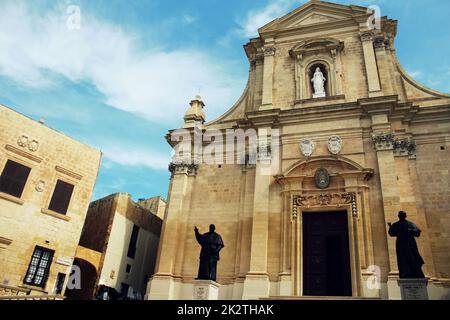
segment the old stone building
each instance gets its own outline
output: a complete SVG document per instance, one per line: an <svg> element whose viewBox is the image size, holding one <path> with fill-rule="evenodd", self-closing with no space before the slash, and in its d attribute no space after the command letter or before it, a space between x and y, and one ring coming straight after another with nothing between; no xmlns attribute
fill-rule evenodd
<svg viewBox="0 0 450 320"><path fill-rule="evenodd" d="M166 202L160 197L139 200L137 203L133 201L130 195L125 193L117 193L95 201L90 204L78 247L74 264L80 268L81 274L81 287L66 291L68 299L91 299L95 296L103 299L103 293L107 292L109 299L125 298L136 299L142 299L145 294L148 280L154 271L162 223L162 219L158 216L163 214Z"/></svg>
<svg viewBox="0 0 450 320"><path fill-rule="evenodd" d="M184 129L194 135L216 129L223 131L241 129L268 133L269 139L257 147L267 150L254 165L247 160L253 157L248 148L244 163L206 163L193 156L171 164L169 195L155 275L149 283L148 299L191 299L198 268L199 247L194 236L194 225L205 231L210 223L215 224L225 243L218 266L219 297L223 299L245 299L270 297L333 296L373 297L397 300L400 296L394 238L387 236L387 223L397 221L398 210L404 210L423 232L417 243L425 261L424 270L427 280L430 299L450 298L450 96L422 86L407 75L397 58L394 44L397 31L397 21L384 17L374 23L367 8L311 1L292 12L271 22L259 29L259 36L244 45L250 66L249 79L243 95L229 111L214 121L205 123L204 105L200 97L194 99L185 115ZM279 163L277 171L267 174L264 169L264 159ZM178 146L172 130L167 139L174 148ZM203 139L203 149L210 144Z"/></svg>
<svg viewBox="0 0 450 320"><path fill-rule="evenodd" d="M101 152L72 139L48 127L44 123L32 120L0 104L0 291L0 297L15 295L63 295L65 289L96 179L101 159Z"/></svg>

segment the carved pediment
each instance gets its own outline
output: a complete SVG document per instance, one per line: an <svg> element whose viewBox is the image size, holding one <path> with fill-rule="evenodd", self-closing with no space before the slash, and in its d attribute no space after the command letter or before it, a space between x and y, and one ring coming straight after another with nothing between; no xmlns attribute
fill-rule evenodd
<svg viewBox="0 0 450 320"><path fill-rule="evenodd" d="M328 15L320 13L315 13L313 12L302 18L298 20L296 20L292 23L291 24L287 24L283 27L291 28L292 27L305 26L327 22L340 20L339 19L339 18L335 16Z"/></svg>
<svg viewBox="0 0 450 320"><path fill-rule="evenodd" d="M284 16L269 23L260 29L260 33L268 32L278 30L283 30L301 27L306 27L340 21L344 21L352 19L356 16L367 15L367 9L362 7L341 5L337 4L318 1L311 1Z"/></svg>

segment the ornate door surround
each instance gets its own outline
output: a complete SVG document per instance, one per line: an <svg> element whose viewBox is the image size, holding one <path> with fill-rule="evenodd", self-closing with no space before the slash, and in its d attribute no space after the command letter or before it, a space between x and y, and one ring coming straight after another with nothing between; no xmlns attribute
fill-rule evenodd
<svg viewBox="0 0 450 320"><path fill-rule="evenodd" d="M315 157L304 161L300 161L292 166L282 175L276 177L276 181L282 186L283 210L281 222L282 235L281 248L281 268L280 279L291 283L290 296L303 296L303 284L302 252L303 246L302 228L303 212L314 213L340 211L347 211L351 273L352 296L363 296L362 284L364 277L368 275L366 271L367 267L373 264L374 258L370 223L369 187L367 182L373 175L373 170L365 168L354 162L343 157ZM320 189L313 185L314 173L318 168L325 168L330 172L331 184L327 189Z"/></svg>

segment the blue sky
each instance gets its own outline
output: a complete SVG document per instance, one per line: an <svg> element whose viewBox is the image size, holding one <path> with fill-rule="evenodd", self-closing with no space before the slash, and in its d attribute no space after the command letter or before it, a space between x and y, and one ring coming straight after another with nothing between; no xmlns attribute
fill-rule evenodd
<svg viewBox="0 0 450 320"><path fill-rule="evenodd" d="M211 120L229 109L241 94L247 81L248 65L242 46L250 38L256 36L257 28L306 2L297 0L127 0L0 0L0 103L35 119L45 118L47 125L103 151L104 157L94 193L94 199L116 192L128 192L136 199L159 195L166 197L169 180L168 163L172 151L163 138L167 131L181 126L184 113L191 98L200 93L205 101L207 119ZM400 21L396 43L397 53L404 68L418 81L434 89L450 93L450 23L448 18L450 0L394 0L340 1L336 3L363 5L379 5L381 14ZM81 29L67 29L69 5L77 5L81 11Z"/></svg>

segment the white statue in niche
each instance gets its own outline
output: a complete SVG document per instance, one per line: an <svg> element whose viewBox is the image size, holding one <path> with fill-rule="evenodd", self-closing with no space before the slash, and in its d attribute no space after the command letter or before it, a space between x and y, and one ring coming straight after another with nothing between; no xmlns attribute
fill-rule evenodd
<svg viewBox="0 0 450 320"><path fill-rule="evenodd" d="M325 84L326 79L323 74L320 68L321 67L317 67L315 72L311 80L313 84L314 89L313 98L318 98L325 97L326 95L324 86Z"/></svg>

